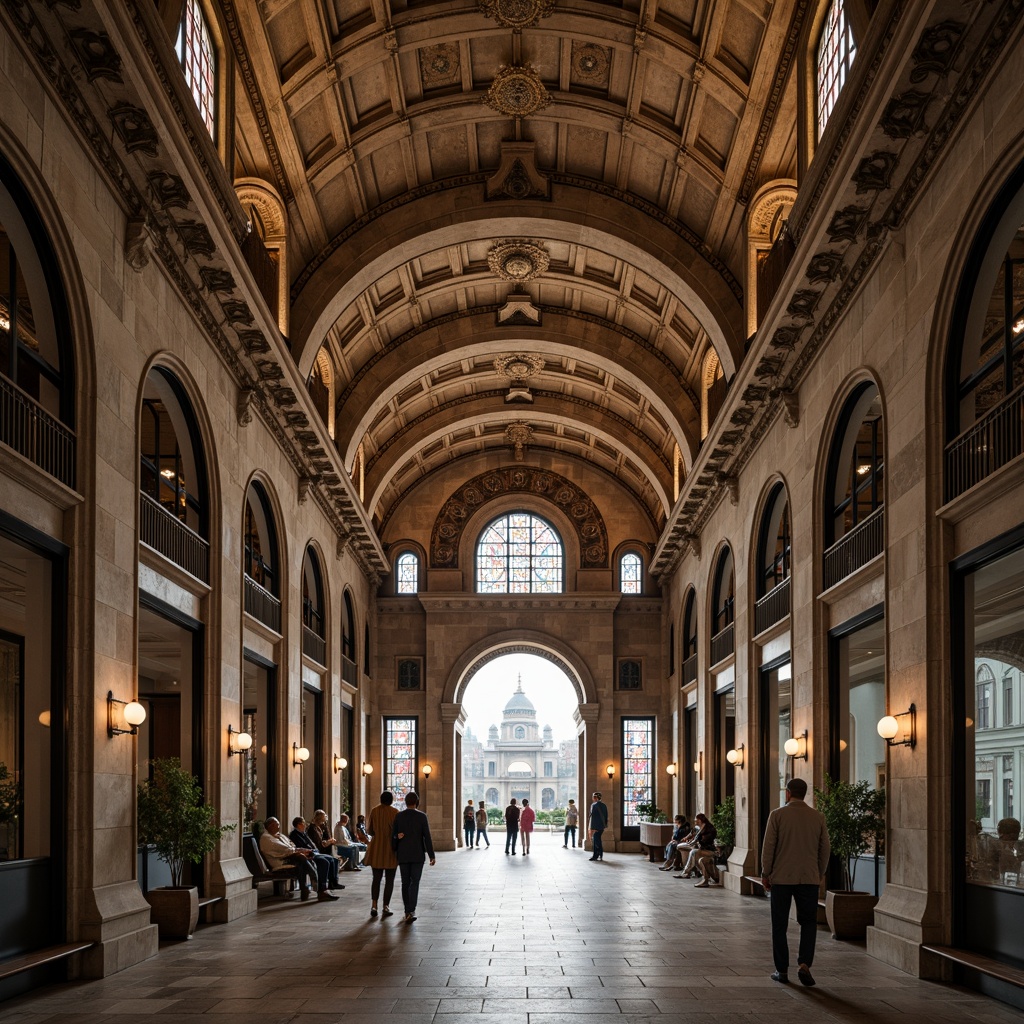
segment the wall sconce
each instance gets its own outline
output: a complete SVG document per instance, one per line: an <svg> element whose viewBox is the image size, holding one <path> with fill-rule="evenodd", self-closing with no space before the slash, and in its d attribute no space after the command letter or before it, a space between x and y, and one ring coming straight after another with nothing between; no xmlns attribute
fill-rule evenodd
<svg viewBox="0 0 1024 1024"><path fill-rule="evenodd" d="M890 747L898 745L908 745L913 749L916 745L916 704L911 703L907 712L894 715L887 715L880 719L877 725L877 731ZM902 739L895 739L902 732ZM900 719L908 720L901 723Z"/></svg>
<svg viewBox="0 0 1024 1024"><path fill-rule="evenodd" d="M236 732L230 724L228 727L228 756L245 753L253 746L253 740L251 735L245 732ZM232 735L236 736L236 747L232 749Z"/></svg>
<svg viewBox="0 0 1024 1024"><path fill-rule="evenodd" d="M368 762L363 762L361 767L362 775L365 777L371 775L373 772L373 765Z"/></svg>
<svg viewBox="0 0 1024 1024"><path fill-rule="evenodd" d="M667 774L674 777L676 775L678 768L677 762L672 762L667 765L666 770Z"/></svg>
<svg viewBox="0 0 1024 1024"><path fill-rule="evenodd" d="M744 754L745 750L744 744L740 743L737 748L729 750L726 755L727 762L735 768L743 768L745 763L745 758Z"/></svg>
<svg viewBox="0 0 1024 1024"><path fill-rule="evenodd" d="M430 775L431 775L433 770L432 766L428 763L423 765L422 769L422 773L425 779L429 779Z"/></svg>
<svg viewBox="0 0 1024 1024"><path fill-rule="evenodd" d="M307 761L310 755L309 749L294 742L293 743L293 766L301 766Z"/></svg>
<svg viewBox="0 0 1024 1024"><path fill-rule="evenodd" d="M697 774L699 779L702 779L703 775L703 751L698 752L698 759L693 762L693 771Z"/></svg>
<svg viewBox="0 0 1024 1024"><path fill-rule="evenodd" d="M615 765L610 763L606 766L606 773L609 779L613 778L615 774Z"/></svg>
<svg viewBox="0 0 1024 1024"><path fill-rule="evenodd" d="M808 759L808 730L804 730L799 736L788 739L784 745L784 751L786 755L794 759Z"/></svg>
<svg viewBox="0 0 1024 1024"><path fill-rule="evenodd" d="M144 722L147 716L145 707L136 700L126 702L114 698L112 691L108 691L107 701L108 719L108 738L121 734L137 735L139 726ZM114 705L122 705L122 715L124 722L130 726L127 730L114 725L115 718Z"/></svg>
<svg viewBox="0 0 1024 1024"><path fill-rule="evenodd" d="M333 769L335 774L337 774L348 766L348 760L336 754L333 757Z"/></svg>

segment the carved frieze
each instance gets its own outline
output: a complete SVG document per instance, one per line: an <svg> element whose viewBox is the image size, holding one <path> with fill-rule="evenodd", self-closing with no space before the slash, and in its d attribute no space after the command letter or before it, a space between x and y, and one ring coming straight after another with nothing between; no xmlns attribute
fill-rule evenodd
<svg viewBox="0 0 1024 1024"><path fill-rule="evenodd" d="M94 30L86 27L70 30L69 37L90 82L98 78L105 78L118 82L122 82L121 68L122 64L121 58L112 45L106 32Z"/></svg>
<svg viewBox="0 0 1024 1024"><path fill-rule="evenodd" d="M519 30L537 25L541 18L549 16L554 6L554 0L479 0L479 8L485 17L492 18L503 27Z"/></svg>
<svg viewBox="0 0 1024 1024"><path fill-rule="evenodd" d="M175 223L175 227L187 254L191 256L201 256L208 258L212 257L217 249L206 225L196 220L183 220Z"/></svg>
<svg viewBox="0 0 1024 1024"><path fill-rule="evenodd" d="M172 208L188 208L191 202L191 197L179 176L161 170L152 172L147 175L147 179L152 197L161 210L165 211Z"/></svg>
<svg viewBox="0 0 1024 1024"><path fill-rule="evenodd" d="M141 272L149 263L152 253L152 237L148 217L130 217L126 224L124 251L126 261L134 272Z"/></svg>
<svg viewBox="0 0 1024 1024"><path fill-rule="evenodd" d="M239 324L251 325L254 320L253 315L246 302L239 300L228 300L220 302L226 319L230 325Z"/></svg>
<svg viewBox="0 0 1024 1024"><path fill-rule="evenodd" d="M774 348L788 350L794 349L798 341L803 328L795 326L784 326L777 329L774 333L770 343Z"/></svg>
<svg viewBox="0 0 1024 1024"><path fill-rule="evenodd" d="M855 242L859 233L869 214L869 209L851 205L835 212L827 229L828 238L832 243L841 240Z"/></svg>
<svg viewBox="0 0 1024 1024"><path fill-rule="evenodd" d="M223 293L232 291L237 287L232 274L228 270L206 266L202 266L199 271L205 289L211 293Z"/></svg>
<svg viewBox="0 0 1024 1024"><path fill-rule="evenodd" d="M158 136L148 114L144 109L125 102L109 109L108 114L115 131L128 153L139 150L152 157L157 157Z"/></svg>
<svg viewBox="0 0 1024 1024"><path fill-rule="evenodd" d="M843 272L843 254L832 251L826 251L815 254L809 262L806 273L807 279L812 283L819 284L827 284L837 279Z"/></svg>
<svg viewBox="0 0 1024 1024"><path fill-rule="evenodd" d="M959 44L966 26L956 21L945 20L925 29L912 55L912 60L915 66L910 75L910 80L916 84L922 82L930 74L944 75L951 69L959 50Z"/></svg>
<svg viewBox="0 0 1024 1024"><path fill-rule="evenodd" d="M538 70L531 64L525 61L523 64L502 66L497 73L488 91L485 101L491 108L508 117L525 118L548 106L551 102L551 98L542 82Z"/></svg>
<svg viewBox="0 0 1024 1024"><path fill-rule="evenodd" d="M236 333L249 355L265 353L269 351L270 347L264 334L259 330L254 329L250 330L241 330L236 327Z"/></svg>
<svg viewBox="0 0 1024 1024"><path fill-rule="evenodd" d="M892 98L887 105L880 122L880 126L886 135L893 139L906 138L926 132L925 116L927 108L932 98L930 94L911 89Z"/></svg>
<svg viewBox="0 0 1024 1024"><path fill-rule="evenodd" d="M899 159L898 154L888 151L875 151L860 161L852 179L857 184L856 193L860 194L869 191L878 191L890 188L893 174Z"/></svg>
<svg viewBox="0 0 1024 1024"><path fill-rule="evenodd" d="M813 319L813 312L822 294L819 290L802 289L796 291L787 307L786 311L789 316L809 320Z"/></svg>

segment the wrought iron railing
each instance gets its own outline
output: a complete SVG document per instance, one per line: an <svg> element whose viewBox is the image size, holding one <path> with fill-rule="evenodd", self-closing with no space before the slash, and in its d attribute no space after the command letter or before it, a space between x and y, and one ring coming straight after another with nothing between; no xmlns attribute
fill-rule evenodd
<svg viewBox="0 0 1024 1024"><path fill-rule="evenodd" d="M946 500L952 500L972 487L1024 452L1024 386L1016 389L966 431L946 446Z"/></svg>
<svg viewBox="0 0 1024 1024"><path fill-rule="evenodd" d="M358 666L354 661L346 656L342 656L342 677L343 681L353 686L358 686Z"/></svg>
<svg viewBox="0 0 1024 1024"><path fill-rule="evenodd" d="M756 286L758 327L780 286L795 253L795 244L789 233L787 225L783 225L779 235L768 252L758 261Z"/></svg>
<svg viewBox="0 0 1024 1024"><path fill-rule="evenodd" d="M273 594L246 574L244 580L244 604L246 612L276 632L281 633L281 603Z"/></svg>
<svg viewBox="0 0 1024 1024"><path fill-rule="evenodd" d="M824 589L828 589L858 570L884 551L884 504L873 512L863 521L833 544L824 554Z"/></svg>
<svg viewBox="0 0 1024 1024"><path fill-rule="evenodd" d="M303 626L302 635L302 647L304 655L322 666L326 666L326 641L307 626Z"/></svg>
<svg viewBox="0 0 1024 1024"><path fill-rule="evenodd" d="M257 231L250 231L242 241L241 248L243 256L252 273L258 287L273 315L277 317L278 293L278 267L269 254Z"/></svg>
<svg viewBox="0 0 1024 1024"><path fill-rule="evenodd" d="M791 610L790 579L786 578L755 603L755 635L760 634L789 615Z"/></svg>
<svg viewBox="0 0 1024 1024"><path fill-rule="evenodd" d="M733 623L731 623L711 638L711 665L716 664L734 653L735 628Z"/></svg>
<svg viewBox="0 0 1024 1024"><path fill-rule="evenodd" d="M70 487L75 487L75 434L44 410L40 405L5 378L0 377L0 440L5 444L53 477Z"/></svg>
<svg viewBox="0 0 1024 1024"><path fill-rule="evenodd" d="M209 583L209 546L206 540L178 519L147 494L140 492L140 539L172 562L204 583Z"/></svg>
<svg viewBox="0 0 1024 1024"><path fill-rule="evenodd" d="M697 676L697 652L684 659L682 666L682 685L686 685L696 680Z"/></svg>

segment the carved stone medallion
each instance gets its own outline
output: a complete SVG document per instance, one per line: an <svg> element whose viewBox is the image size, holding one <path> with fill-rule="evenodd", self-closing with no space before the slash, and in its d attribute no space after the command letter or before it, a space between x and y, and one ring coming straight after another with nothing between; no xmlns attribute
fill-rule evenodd
<svg viewBox="0 0 1024 1024"><path fill-rule="evenodd" d="M532 441L533 431L529 425L520 420L509 425L506 429L506 437L508 441L514 448L514 457L518 463L524 461L525 447Z"/></svg>
<svg viewBox="0 0 1024 1024"><path fill-rule="evenodd" d="M539 373L545 365L545 360L539 355L528 353L514 353L501 355L495 358L494 365L496 372L518 384Z"/></svg>
<svg viewBox="0 0 1024 1024"><path fill-rule="evenodd" d="M479 7L485 17L492 18L500 25L507 28L522 29L536 25L540 19L549 15L554 7L554 0L480 0Z"/></svg>
<svg viewBox="0 0 1024 1024"><path fill-rule="evenodd" d="M419 50L420 69L424 88L430 89L458 82L462 73L458 43L443 43L425 47Z"/></svg>
<svg viewBox="0 0 1024 1024"><path fill-rule="evenodd" d="M501 279L516 284L521 284L534 279L544 273L549 267L550 259L544 249L534 243L515 240L510 240L497 243L489 252L487 259L491 271Z"/></svg>
<svg viewBox="0 0 1024 1024"><path fill-rule="evenodd" d="M491 108L506 116L522 118L527 117L551 104L551 98L540 79L537 69L527 62L521 65L504 66L499 69L487 93L486 102Z"/></svg>
<svg viewBox="0 0 1024 1024"><path fill-rule="evenodd" d="M610 62L609 51L605 48L592 43L583 43L573 42L571 65L573 77L585 85L601 85L606 84Z"/></svg>

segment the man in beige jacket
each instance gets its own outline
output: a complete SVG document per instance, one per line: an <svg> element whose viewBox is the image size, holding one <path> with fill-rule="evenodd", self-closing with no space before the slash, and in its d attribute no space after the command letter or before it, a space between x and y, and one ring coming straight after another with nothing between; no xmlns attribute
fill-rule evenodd
<svg viewBox="0 0 1024 1024"><path fill-rule="evenodd" d="M770 894L773 956L776 969L770 978L780 983L788 983L789 951L787 933L791 901L795 899L800 935L798 957L798 979L807 987L815 984L810 971L814 955L817 927L817 906L820 883L829 862L830 846L824 815L806 804L807 782L795 777L787 783L784 806L773 810L769 816L762 849L762 880L766 893Z"/></svg>

